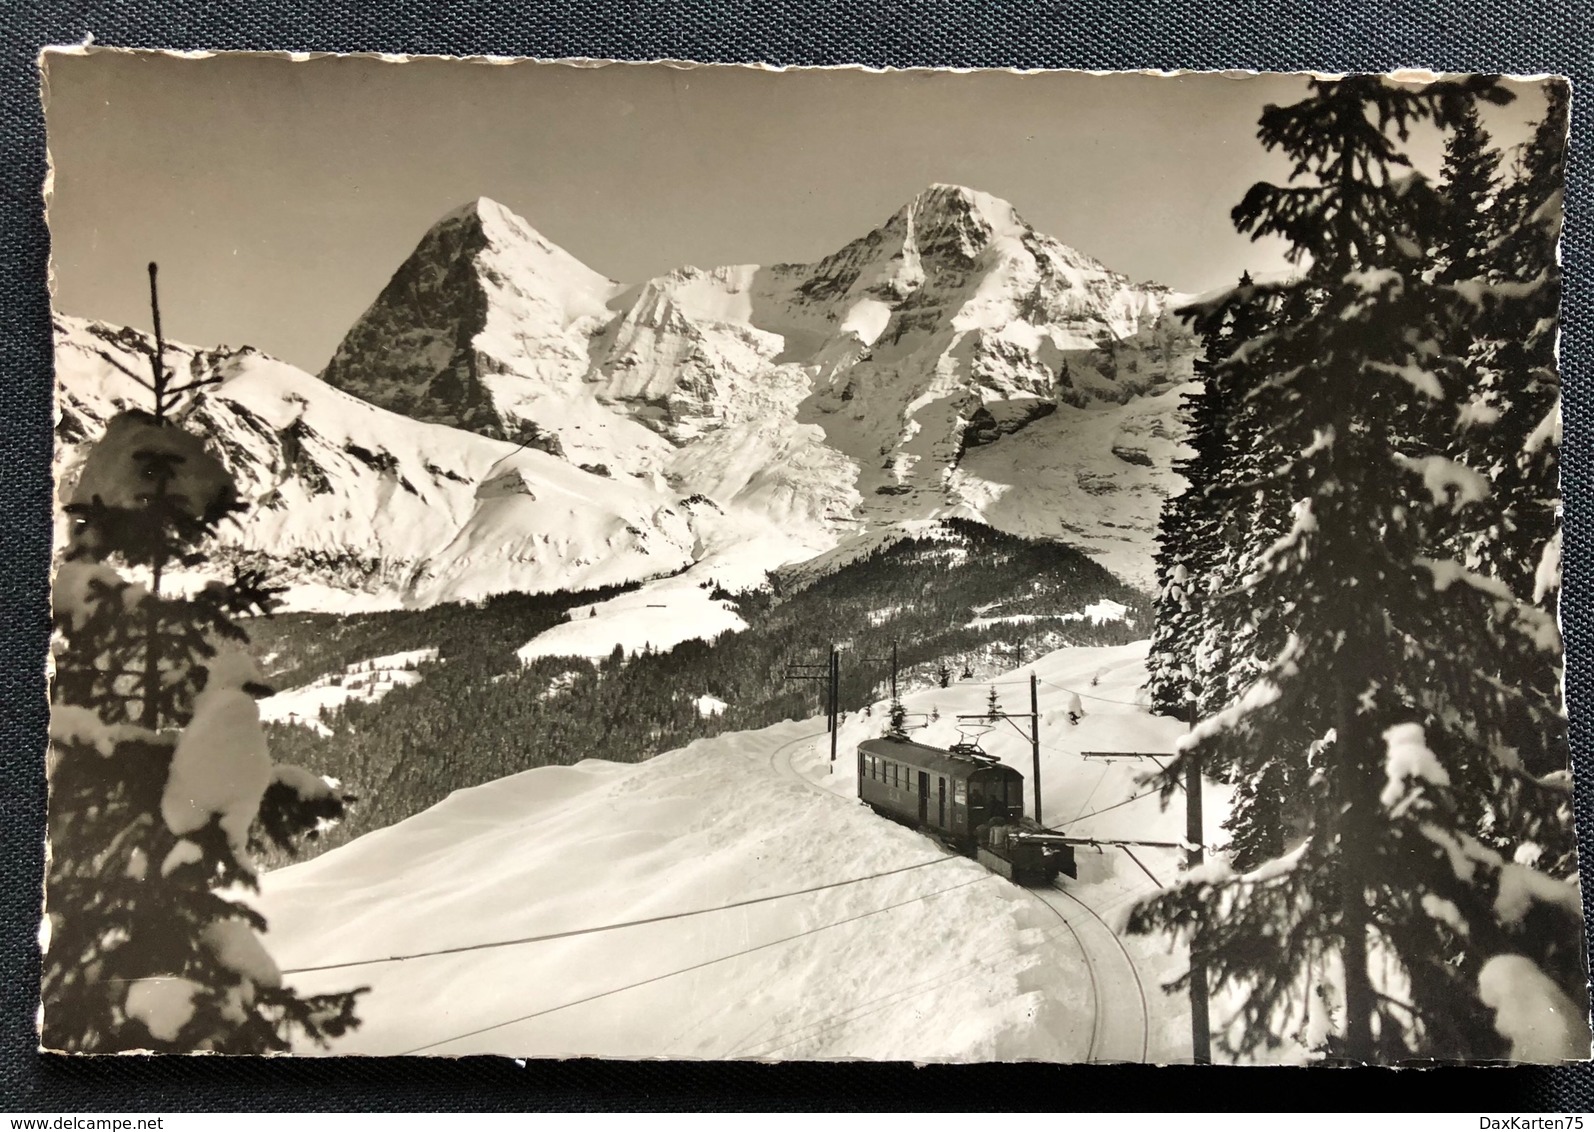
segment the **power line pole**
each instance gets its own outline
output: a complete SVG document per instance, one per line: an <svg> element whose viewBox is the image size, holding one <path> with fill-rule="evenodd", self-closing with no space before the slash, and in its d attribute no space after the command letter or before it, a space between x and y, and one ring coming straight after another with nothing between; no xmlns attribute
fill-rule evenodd
<svg viewBox="0 0 1594 1132"><path fill-rule="evenodd" d="M1032 764L1033 768L1034 818L1037 825L1044 825L1042 814L1041 770L1037 674L1031 672L1030 677Z"/></svg>
<svg viewBox="0 0 1594 1132"><path fill-rule="evenodd" d="M1209 1064L1211 1060L1209 1009L1209 992L1206 969L1192 952L1189 975L1193 1061L1197 1064ZM1186 840L1189 846L1186 863L1189 869L1204 863L1204 821L1202 799L1202 784L1199 762L1193 753L1186 756L1185 777L1185 791L1187 802ZM1192 696L1189 706L1189 726L1194 729L1196 717L1196 701Z"/></svg>
<svg viewBox="0 0 1594 1132"><path fill-rule="evenodd" d="M787 662L784 676L785 680L822 682L826 685L825 698L827 730L833 733L836 727L837 716L836 703L838 685L838 652L832 645L827 661L822 664L818 662Z"/></svg>
<svg viewBox="0 0 1594 1132"><path fill-rule="evenodd" d="M834 765L836 761L839 733L839 653L833 644L830 651L829 662L829 687L830 729L831 748L830 753L831 773L834 773Z"/></svg>

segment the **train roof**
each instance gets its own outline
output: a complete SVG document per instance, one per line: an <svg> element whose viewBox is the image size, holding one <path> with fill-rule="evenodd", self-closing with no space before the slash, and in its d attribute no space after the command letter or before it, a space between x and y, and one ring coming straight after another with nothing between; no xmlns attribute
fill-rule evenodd
<svg viewBox="0 0 1594 1132"><path fill-rule="evenodd" d="M966 778L979 770L994 769L1023 778L1021 773L996 761L977 758L969 755L917 743L907 740L888 738L864 740L858 747L862 751L954 777Z"/></svg>

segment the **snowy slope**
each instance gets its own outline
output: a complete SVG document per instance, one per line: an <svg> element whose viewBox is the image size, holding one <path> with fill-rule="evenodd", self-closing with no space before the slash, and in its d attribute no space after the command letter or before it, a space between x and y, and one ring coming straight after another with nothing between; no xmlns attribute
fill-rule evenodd
<svg viewBox="0 0 1594 1132"><path fill-rule="evenodd" d="M943 851L927 838L874 816L853 799L849 748L880 729L878 712L845 720L842 761L831 775L821 719L784 723L758 732L726 734L633 766L591 761L567 768L541 768L456 794L432 809L309 862L266 875L260 904L272 923L267 942L294 985L305 991L370 983L362 1028L334 1052L618 1056L1075 1060L1140 1054L1141 1045L1114 1052L1100 1036L1115 1018L1137 1018L1139 988L1148 998L1145 1047L1151 1061L1188 1057L1188 1015L1156 988L1181 962L1158 941L1127 941L1132 959L1111 970L1112 938L1073 913L1074 931L1043 900ZM1079 830L1164 838L1183 822L1148 797L1106 809L1135 795L1138 766L1084 761L1081 748L1171 750L1179 726L1133 706L1143 675L1144 646L1061 651L1040 661L1047 817ZM1081 851L1081 878L1067 887L1113 924L1150 881L1122 856ZM982 710L987 686L970 685L911 694L909 711L943 713L930 741L945 740L952 712ZM568 932L564 938L310 973L295 968ZM991 732L985 746L1029 772L1027 745ZM1069 683L1090 696L1085 723L1068 725ZM1004 703L1028 696L1021 672L1001 678ZM1175 867L1152 851L1145 862L1166 881ZM658 921L590 933L582 929L659 917ZM746 906L682 917L675 915L750 900ZM1223 809L1213 797L1207 810L1214 829Z"/></svg>
<svg viewBox="0 0 1594 1132"><path fill-rule="evenodd" d="M478 598L498 591L588 587L656 576L690 565L699 539L691 515L674 494L647 481L591 474L547 453L438 424L423 423L360 401L293 367L251 350L204 350L169 344L168 363L180 373L221 380L197 393L181 412L186 426L209 436L252 507L240 525L224 525L222 543L234 550L265 556L285 578L310 583L320 600L338 607L343 591L374 595L392 604ZM148 340L137 332L74 318L56 318L58 407L56 474L66 491L87 446L120 408L147 406L149 397L133 378L149 373Z"/></svg>

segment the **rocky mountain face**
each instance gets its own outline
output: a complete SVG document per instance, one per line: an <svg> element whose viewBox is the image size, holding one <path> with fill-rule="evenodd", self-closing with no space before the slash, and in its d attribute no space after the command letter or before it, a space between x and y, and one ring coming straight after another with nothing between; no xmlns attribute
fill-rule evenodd
<svg viewBox="0 0 1594 1132"><path fill-rule="evenodd" d="M1171 312L1181 298L1154 284L1139 284L1027 225L1008 203L960 186L934 185L861 238L815 263L685 268L630 286L600 276L497 203L481 198L437 221L344 339L318 380L252 351L176 349L168 361L228 376L186 408L194 423L213 430L258 507L233 542L291 567L303 581L418 603L513 588L544 588L655 576L734 553L742 565L765 556L768 567L885 538L922 520L956 515L1078 544L1131 582L1149 581L1157 505L1173 484L1178 392L1190 379L1196 343ZM61 459L68 461L122 403L139 403L140 389L121 370L148 371L147 344L139 333L66 318L58 321Z"/></svg>

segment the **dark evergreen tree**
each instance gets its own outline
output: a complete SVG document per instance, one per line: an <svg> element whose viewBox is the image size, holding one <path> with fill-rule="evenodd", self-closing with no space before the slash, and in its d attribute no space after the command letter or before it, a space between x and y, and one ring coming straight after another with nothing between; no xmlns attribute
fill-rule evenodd
<svg viewBox="0 0 1594 1132"><path fill-rule="evenodd" d="M1500 153L1489 146L1490 138L1482 126L1475 106L1462 113L1447 141L1440 181L1444 202L1438 242L1434 255L1440 283L1484 278L1490 250L1491 212L1499 186Z"/></svg>
<svg viewBox="0 0 1594 1132"><path fill-rule="evenodd" d="M899 698L893 698L890 705L886 735L893 738L907 739L906 713L904 706Z"/></svg>
<svg viewBox="0 0 1594 1132"><path fill-rule="evenodd" d="M1490 507L1475 509L1456 541L1455 552L1470 566L1503 582L1517 597L1554 612L1559 591L1561 543L1559 517L1559 382L1555 361L1560 285L1556 247L1560 226L1568 105L1566 86L1558 82L1547 85L1547 113L1521 154L1513 178L1502 187L1488 212L1492 222L1476 233L1484 253L1474 257L1477 273L1457 283L1474 308L1468 323L1471 395L1459 414L1462 425L1451 455L1483 474L1491 484ZM1528 768L1539 774L1564 771L1568 761L1565 731L1541 732L1523 718L1510 739ZM1552 704L1560 703L1559 669L1535 664L1502 673L1500 677ZM1569 840L1553 851L1570 868Z"/></svg>
<svg viewBox="0 0 1594 1132"><path fill-rule="evenodd" d="M994 723L1000 719L1001 707L996 690L993 685L989 690L987 704L988 712L986 721Z"/></svg>
<svg viewBox="0 0 1594 1132"><path fill-rule="evenodd" d="M1543 786L1523 773L1503 740L1512 724L1554 729L1553 713L1497 676L1512 665L1555 665L1560 644L1553 620L1493 580L1437 553L1471 509L1487 503L1488 483L1447 456L1466 382L1464 362L1443 349L1473 312L1464 286L1436 283L1425 256L1442 229L1443 200L1408 168L1401 146L1415 122L1453 129L1478 98L1504 102L1508 95L1488 78L1411 85L1357 76L1314 82L1307 100L1263 112L1258 138L1292 160L1291 185L1257 184L1233 212L1240 231L1288 239L1305 276L1279 288L1273 328L1217 364L1219 373L1244 365L1266 376L1247 397L1266 425L1267 492L1291 503L1291 526L1250 564L1242 584L1208 602L1212 626L1276 645L1265 669L1228 708L1201 721L1166 774L1168 790L1191 757L1261 791L1280 768L1302 795L1290 850L1243 875L1212 870L1135 908L1130 930L1181 932L1218 996L1235 995L1240 1015L1217 1030L1235 1053L1249 1053L1305 1026L1312 1002L1328 1004L1326 1053L1355 1061L1500 1056L1508 1047L1490 1016L1507 958L1528 960L1536 990L1583 1017L1582 933L1576 889L1523 863L1556 814ZM1221 327L1240 297L1230 292L1197 311L1198 329ZM1486 826L1517 851L1507 857L1478 836Z"/></svg>
<svg viewBox="0 0 1594 1132"><path fill-rule="evenodd" d="M1251 341L1261 333L1264 304L1247 272L1233 293L1235 300L1222 317L1202 327L1203 351L1194 366L1201 390L1185 396L1181 409L1191 455L1176 462L1174 470L1186 481L1186 490L1165 500L1160 517L1156 561L1157 594L1148 683L1153 712L1181 718L1211 702L1228 667L1212 651L1213 642L1203 619L1204 595L1224 589L1224 568L1241 558L1248 529L1243 522L1247 499L1257 489L1238 480L1251 470L1245 451L1249 438L1239 427L1244 417L1244 372L1239 366L1222 367L1240 342Z"/></svg>
<svg viewBox="0 0 1594 1132"><path fill-rule="evenodd" d="M54 585L55 672L51 714L42 1043L52 1049L91 1054L136 1049L260 1054L285 1051L297 1036L323 1045L355 1025L355 992L302 997L286 986L260 941L264 918L227 890L256 888L253 852L269 844L282 848L342 813L345 801L320 778L296 767L272 766L253 697L263 692L236 618L267 609L273 594L259 575L243 572L187 595L164 592L170 569L198 570L217 524L238 510L233 482L201 440L173 423L173 409L198 384L176 385L158 349L153 352L152 413L128 411L115 418L83 463L67 509L73 528Z"/></svg>
<svg viewBox="0 0 1594 1132"><path fill-rule="evenodd" d="M949 688L952 678L952 672L946 661L942 660L939 664L937 670L937 679L938 685L942 688Z"/></svg>

